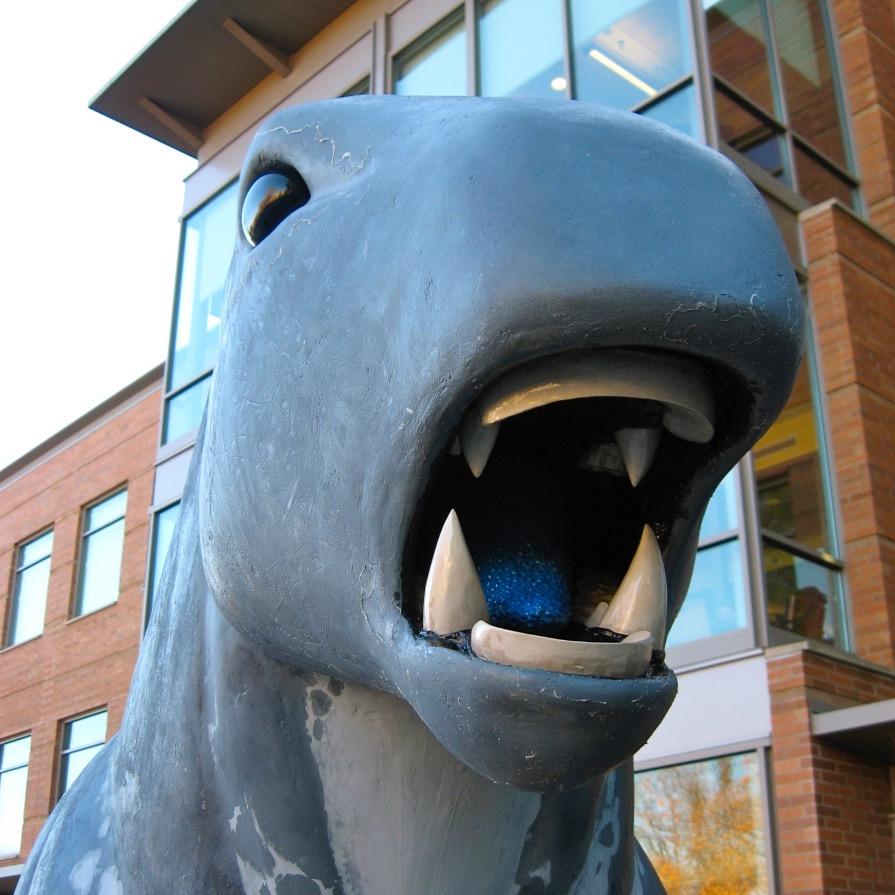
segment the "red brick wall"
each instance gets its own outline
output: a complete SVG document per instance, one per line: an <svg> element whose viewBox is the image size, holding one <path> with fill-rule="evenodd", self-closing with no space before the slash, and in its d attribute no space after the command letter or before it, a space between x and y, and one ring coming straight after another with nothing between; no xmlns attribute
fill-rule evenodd
<svg viewBox="0 0 895 895"><path fill-rule="evenodd" d="M831 705L845 706L895 697L895 678L876 673L809 652L801 651L767 658L771 696L773 745L771 750L778 839L779 869L785 895L891 895L895 878L892 827L893 800L889 766L850 754L812 737L809 701L813 698Z"/></svg>
<svg viewBox="0 0 895 895"><path fill-rule="evenodd" d="M61 720L106 705L109 712L108 736L119 727L138 649L149 533L148 529L160 405L159 386L142 393L130 406L18 478L0 482L0 619L7 620L17 544L49 525L55 527L44 631L38 638L0 651L0 741L30 731L32 739L21 856L0 864L15 864L24 860L54 802ZM123 483L128 487L120 592L117 603L77 619L70 619L82 507Z"/></svg>
<svg viewBox="0 0 895 895"><path fill-rule="evenodd" d="M851 128L864 197L868 207L871 222L895 239L895 17L891 0L834 0L831 4L836 28L851 120Z"/></svg>
<svg viewBox="0 0 895 895"><path fill-rule="evenodd" d="M834 470L838 491L853 618L854 647L862 657L895 668L895 442L895 244L834 203L826 203L803 213L802 220L809 271L809 290L817 327L821 366L824 377Z"/></svg>

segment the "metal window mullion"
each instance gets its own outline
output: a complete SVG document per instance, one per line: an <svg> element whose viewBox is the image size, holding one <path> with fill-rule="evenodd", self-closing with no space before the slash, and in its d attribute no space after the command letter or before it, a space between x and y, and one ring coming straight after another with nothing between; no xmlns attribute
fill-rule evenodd
<svg viewBox="0 0 895 895"><path fill-rule="evenodd" d="M788 171L793 189L799 193L798 178L795 162L794 148L789 125L790 123L784 85L777 47L773 15L767 0L758 0L764 24L768 54L768 61L772 84L772 90L777 113L784 123L784 142L786 149L786 156L785 161L788 165Z"/></svg>
<svg viewBox="0 0 895 895"><path fill-rule="evenodd" d="M32 568L42 562L49 560L51 557L51 553L49 553L33 561L26 565L15 568L15 575L18 576L22 573Z"/></svg>
<svg viewBox="0 0 895 895"><path fill-rule="evenodd" d="M841 571L844 567L844 563L834 556L828 553L819 551L793 539L766 528L761 528L762 540L789 553L805 560L835 571Z"/></svg>
<svg viewBox="0 0 895 895"><path fill-rule="evenodd" d="M740 506L741 510L742 548L743 563L749 592L749 602L754 642L762 648L767 648L769 641L767 618L767 600L760 527L760 519L753 457L751 451L738 463Z"/></svg>
<svg viewBox="0 0 895 895"><path fill-rule="evenodd" d="M166 392L164 396L165 404L171 399L186 391L214 373L215 365L206 368L184 383L173 388Z"/></svg>
<svg viewBox="0 0 895 895"><path fill-rule="evenodd" d="M693 79L693 74L686 74L665 87L654 96L648 97L633 106L629 107L628 111L635 113L642 113L690 85Z"/></svg>
<svg viewBox="0 0 895 895"><path fill-rule="evenodd" d="M17 770L24 768L28 768L30 762L26 762L23 764L17 765L5 768L0 772L0 777L5 774Z"/></svg>
<svg viewBox="0 0 895 895"><path fill-rule="evenodd" d="M690 0L689 9L694 68L693 73L704 143L717 149L719 138L718 120L713 97L711 66L704 12L701 0Z"/></svg>
<svg viewBox="0 0 895 895"><path fill-rule="evenodd" d="M801 151L810 156L820 165L830 170L830 172L846 182L851 188L855 189L860 185L854 176L832 159L793 130L792 135L793 142Z"/></svg>
<svg viewBox="0 0 895 895"><path fill-rule="evenodd" d="M85 539L93 535L102 531L112 525L127 518L125 513L96 528L84 531L81 537ZM95 507L92 507L87 510L93 509Z"/></svg>
<svg viewBox="0 0 895 895"><path fill-rule="evenodd" d="M775 803L773 792L773 778L770 762L770 748L765 745L756 749L759 779L761 806L765 836L765 860L769 895L777 895L781 891L778 873L778 860L776 822L773 807Z"/></svg>
<svg viewBox="0 0 895 895"><path fill-rule="evenodd" d="M736 539L740 536L740 530L738 526L737 528L727 530L699 541L696 551L701 551L727 543Z"/></svg>
<svg viewBox="0 0 895 895"><path fill-rule="evenodd" d="M478 92L478 17L477 0L464 0L464 16L466 47L466 86L468 96L476 96Z"/></svg>
<svg viewBox="0 0 895 895"><path fill-rule="evenodd" d="M713 77L713 82L717 88L727 95L731 100L742 107L749 113L780 133L786 132L786 125L777 117L769 112L741 91L734 85L716 73Z"/></svg>
<svg viewBox="0 0 895 895"><path fill-rule="evenodd" d="M576 98L574 87L573 45L571 0L562 0L563 35L564 57L564 73L566 81L565 93L566 99L572 100Z"/></svg>

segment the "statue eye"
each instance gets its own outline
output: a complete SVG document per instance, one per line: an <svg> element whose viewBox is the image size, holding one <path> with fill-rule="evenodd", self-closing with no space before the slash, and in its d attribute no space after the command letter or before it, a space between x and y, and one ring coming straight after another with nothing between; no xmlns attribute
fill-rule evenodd
<svg viewBox="0 0 895 895"><path fill-rule="evenodd" d="M258 177L248 190L243 203L241 218L243 230L246 238L254 247L269 235L287 216L310 200L310 192L305 182L296 171L267 172Z"/></svg>

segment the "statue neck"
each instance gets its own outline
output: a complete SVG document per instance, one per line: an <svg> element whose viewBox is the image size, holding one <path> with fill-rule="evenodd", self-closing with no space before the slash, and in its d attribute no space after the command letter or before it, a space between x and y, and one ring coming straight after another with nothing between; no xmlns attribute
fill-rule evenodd
<svg viewBox="0 0 895 895"><path fill-rule="evenodd" d="M252 649L213 609L208 648L216 653L207 667L224 670L206 684L206 725L215 766L213 776L226 850L234 849L244 890L253 891L283 875L303 876L319 882L319 889L368 895L417 895L421 891L443 895L498 895L525 890L525 884L540 879L547 892L572 893L588 873L619 874L632 838L628 790L620 797L631 768L615 772L605 782L563 794L532 794L490 782L453 759L405 702L388 694L314 673L298 673ZM585 885L580 892L624 891Z"/></svg>

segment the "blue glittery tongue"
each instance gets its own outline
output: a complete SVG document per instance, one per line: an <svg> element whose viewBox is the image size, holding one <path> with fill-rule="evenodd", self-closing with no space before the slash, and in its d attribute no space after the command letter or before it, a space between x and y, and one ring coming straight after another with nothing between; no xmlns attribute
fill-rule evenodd
<svg viewBox="0 0 895 895"><path fill-rule="evenodd" d="M474 512L463 514L464 531L481 580L492 623L501 627L542 634L554 634L566 627L571 619L571 590L572 570L568 547L567 521L563 482L550 472L551 463L518 457L508 464L492 463L477 484L478 497Z"/></svg>

